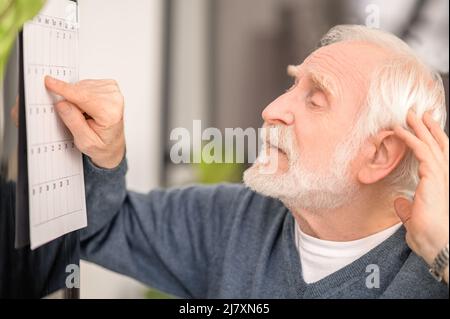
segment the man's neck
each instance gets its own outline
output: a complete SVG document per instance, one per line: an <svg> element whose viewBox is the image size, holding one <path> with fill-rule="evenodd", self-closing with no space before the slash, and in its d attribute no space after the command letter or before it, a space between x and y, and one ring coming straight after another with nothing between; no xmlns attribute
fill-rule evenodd
<svg viewBox="0 0 450 319"><path fill-rule="evenodd" d="M350 203L332 210L320 211L316 211L312 212L304 209L297 209L293 210L293 214L301 230L305 233L309 235L320 239L334 241L350 241L363 238L379 232L401 222L395 212L393 204L393 199L387 199L383 196L377 196L375 192L367 190L366 194L362 193Z"/></svg>

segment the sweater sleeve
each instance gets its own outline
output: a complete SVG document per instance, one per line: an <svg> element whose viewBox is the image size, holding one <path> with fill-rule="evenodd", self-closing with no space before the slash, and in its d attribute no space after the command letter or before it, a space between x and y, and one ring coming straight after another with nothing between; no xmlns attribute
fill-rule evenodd
<svg viewBox="0 0 450 319"><path fill-rule="evenodd" d="M196 186L167 190L157 189L145 194L127 192L125 180L126 164L125 159L116 169L107 170L96 167L88 158L84 158L88 217L88 227L82 231L81 250L82 258L131 277L151 286L180 297L191 298L201 298L207 294L208 277L215 255L220 252L216 243L226 241L236 209L238 196L244 188L240 185Z"/></svg>

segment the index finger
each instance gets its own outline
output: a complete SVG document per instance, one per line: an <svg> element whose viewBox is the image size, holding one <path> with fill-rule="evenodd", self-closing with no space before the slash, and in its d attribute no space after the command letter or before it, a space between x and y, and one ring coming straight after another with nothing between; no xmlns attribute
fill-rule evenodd
<svg viewBox="0 0 450 319"><path fill-rule="evenodd" d="M449 138L445 132L441 127L438 122L434 120L429 112L425 112L424 117L424 122L439 145L442 151L444 152L448 160L449 144Z"/></svg>
<svg viewBox="0 0 450 319"><path fill-rule="evenodd" d="M429 157L429 149L427 145L421 140L416 136L407 130L402 127L398 125L394 127L394 131L399 138L412 150L418 160L422 162L426 162Z"/></svg>
<svg viewBox="0 0 450 319"><path fill-rule="evenodd" d="M47 88L52 92L56 94L61 96L70 102L74 103L78 105L83 102L83 95L79 88L75 87L75 85L64 81L59 80L49 76L45 76L45 84Z"/></svg>

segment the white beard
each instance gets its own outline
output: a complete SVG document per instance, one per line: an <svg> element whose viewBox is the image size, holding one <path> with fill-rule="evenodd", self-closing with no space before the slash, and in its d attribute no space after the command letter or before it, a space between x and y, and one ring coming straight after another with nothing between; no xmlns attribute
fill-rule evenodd
<svg viewBox="0 0 450 319"><path fill-rule="evenodd" d="M286 207L292 210L297 209L304 209L310 211L325 211L339 207L351 201L359 188L356 182L352 181L349 175L349 166L358 149L355 137L351 141L352 134L349 134L348 142L344 143L336 148L329 160L324 162L320 169L312 170L308 169L306 160L301 156L295 143L294 131L292 126L287 127L279 125L270 127L270 137L265 139L264 147L256 162L248 169L244 173L243 179L246 186L264 195L279 199L283 202ZM289 167L287 171L281 174L276 172L267 173L266 165L277 165L278 152L268 148L268 142L284 151L288 157ZM276 130L278 134L273 134L272 127Z"/></svg>

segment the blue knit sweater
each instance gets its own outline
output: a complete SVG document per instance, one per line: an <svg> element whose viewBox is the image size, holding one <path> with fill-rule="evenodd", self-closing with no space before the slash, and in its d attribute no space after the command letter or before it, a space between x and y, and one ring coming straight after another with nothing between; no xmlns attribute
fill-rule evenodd
<svg viewBox="0 0 450 319"><path fill-rule="evenodd" d="M88 215L88 227L82 231L81 249L83 258L115 271L132 277L144 283L176 296L188 298L448 298L448 286L434 280L423 260L410 250L405 241L405 231L403 227L378 246L354 262L315 283L308 284L303 281L300 260L294 239L294 217L280 201L257 194L241 185L196 186L168 190L156 189L147 194L127 192L125 183L126 163L125 159L116 169L108 170L98 168L85 158L85 169ZM367 271L369 265L377 265L379 270L379 286L367 285L368 278L372 273Z"/></svg>

